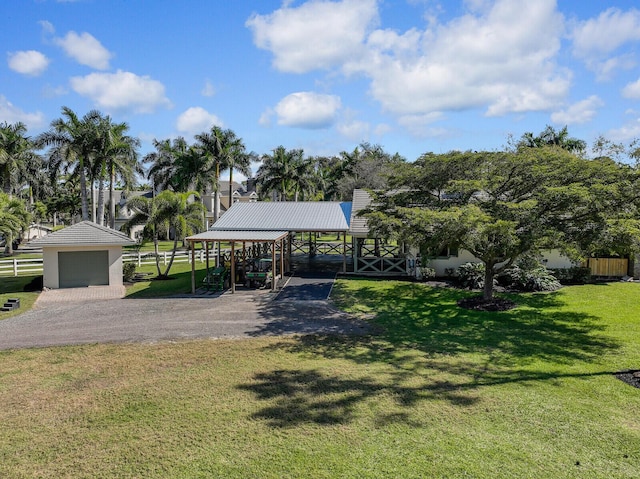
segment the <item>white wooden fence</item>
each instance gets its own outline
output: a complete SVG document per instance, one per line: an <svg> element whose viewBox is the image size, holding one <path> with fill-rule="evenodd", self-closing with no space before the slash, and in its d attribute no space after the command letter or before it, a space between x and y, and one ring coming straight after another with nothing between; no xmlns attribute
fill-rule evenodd
<svg viewBox="0 0 640 479"><path fill-rule="evenodd" d="M23 259L16 258L0 260L0 277L27 275L42 274L43 270L43 260L40 256L39 258ZM135 262L137 266L150 265L155 264L155 253L151 252L141 252L137 253L123 253L123 262ZM174 259L174 263L182 263L191 261L191 253L188 251L177 251ZM166 251L159 253L160 261L162 265L167 265L171 257L171 252ZM196 261L202 263L206 261L206 254L204 250L198 250L195 255ZM214 260L217 251L213 249L209 251L210 262ZM227 250L222 250L223 255Z"/></svg>

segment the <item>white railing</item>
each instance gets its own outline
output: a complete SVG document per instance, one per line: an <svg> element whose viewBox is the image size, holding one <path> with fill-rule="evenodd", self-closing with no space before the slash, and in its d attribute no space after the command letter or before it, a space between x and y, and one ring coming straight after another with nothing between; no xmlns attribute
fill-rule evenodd
<svg viewBox="0 0 640 479"><path fill-rule="evenodd" d="M39 274L43 274L43 259L41 258L22 259L16 258L0 260L0 277ZM123 262L135 262L138 266L155 264L155 253L151 252L141 252L137 253L123 253ZM177 251L174 260L175 263L191 262L191 253L188 251ZM160 261L163 265L167 265L171 257L171 251L159 252ZM197 262L204 263L206 260L206 254L204 250L197 250L195 257ZM209 250L210 261L215 261L216 250ZM227 250L221 250L223 255L228 256Z"/></svg>
<svg viewBox="0 0 640 479"><path fill-rule="evenodd" d="M42 265L43 261L42 258L23 259L13 258L14 259L0 260L0 276L15 276L31 274L42 274Z"/></svg>

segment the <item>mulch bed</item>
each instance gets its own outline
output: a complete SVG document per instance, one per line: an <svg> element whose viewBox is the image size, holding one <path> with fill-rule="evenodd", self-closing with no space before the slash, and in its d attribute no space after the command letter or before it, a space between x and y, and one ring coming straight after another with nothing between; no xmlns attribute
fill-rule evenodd
<svg viewBox="0 0 640 479"><path fill-rule="evenodd" d="M508 299L502 298L494 298L488 301L484 300L482 296L475 296L470 298L460 299L457 303L460 307L471 310L482 311L506 311L515 308L517 304Z"/></svg>
<svg viewBox="0 0 640 479"><path fill-rule="evenodd" d="M629 385L640 389L640 370L629 370L627 371L622 371L615 374L615 377Z"/></svg>

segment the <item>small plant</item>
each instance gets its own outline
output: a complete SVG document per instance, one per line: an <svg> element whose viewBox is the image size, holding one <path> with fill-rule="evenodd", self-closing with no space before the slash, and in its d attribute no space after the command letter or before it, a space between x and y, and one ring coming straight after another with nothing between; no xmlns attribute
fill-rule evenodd
<svg viewBox="0 0 640 479"><path fill-rule="evenodd" d="M481 289L484 287L485 269L485 265L482 263L476 263L468 262L458 266L456 276L461 287L472 289Z"/></svg>
<svg viewBox="0 0 640 479"><path fill-rule="evenodd" d="M134 277L136 268L136 264L133 262L127 262L123 264L123 280L126 282L131 282Z"/></svg>

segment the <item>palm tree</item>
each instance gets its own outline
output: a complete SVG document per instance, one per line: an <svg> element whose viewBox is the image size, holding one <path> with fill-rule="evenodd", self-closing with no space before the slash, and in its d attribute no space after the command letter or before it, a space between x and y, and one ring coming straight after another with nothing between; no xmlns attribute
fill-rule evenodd
<svg viewBox="0 0 640 479"><path fill-rule="evenodd" d="M104 177L108 175L109 187L109 224L111 228L115 228L115 213L114 190L117 177L121 179L125 190L131 189L136 183L135 173L143 173L138 161L137 149L140 143L138 139L125 134L129 127L127 123L112 123L110 118L106 117L102 123L100 132L102 136L101 148L98 154L96 163L99 163L101 172L99 176L100 184L99 188L98 211L97 217L100 224L104 221L104 195L103 191Z"/></svg>
<svg viewBox="0 0 640 479"><path fill-rule="evenodd" d="M49 153L49 166L55 177L62 171L72 170L80 179L80 188L82 203L82 220L88 220L89 216L87 188L87 173L90 169L92 157L95 152L98 139L98 129L102 116L98 110L92 110L80 119L74 111L67 107L62 107L62 117L52 121L50 130L39 135L36 143L41 146L52 146L53 148Z"/></svg>
<svg viewBox="0 0 640 479"><path fill-rule="evenodd" d="M580 156L584 154L586 150L586 142L576 138L570 137L567 126L563 127L560 131L556 131L552 126L548 125L537 137L530 132L524 133L519 141L518 146L534 148L540 148L544 146L558 146L563 149Z"/></svg>
<svg viewBox="0 0 640 479"><path fill-rule="evenodd" d="M196 147L203 158L202 167L196 175L205 177L205 182L210 188L213 194L213 222L215 223L219 217L220 208L219 187L219 182L220 170L227 167L230 145L235 136L231 130L224 130L218 126L213 126L210 131L199 134L194 137L197 139Z"/></svg>
<svg viewBox="0 0 640 479"><path fill-rule="evenodd" d="M283 146L279 146L273 150L272 155L262 155L262 164L259 168L256 175L256 184L263 195L273 193L273 198L280 201L285 201L290 190L290 183L293 168L292 161L292 156Z"/></svg>
<svg viewBox="0 0 640 479"><path fill-rule="evenodd" d="M151 166L146 177L152 181L152 187L154 194L158 191L169 189L176 191L178 189L176 172L177 166L177 158L186 152L189 146L183 137L178 137L172 141L168 139L162 140L154 140L153 144L156 151L148 154L143 159L143 163L151 163Z"/></svg>
<svg viewBox="0 0 640 479"><path fill-rule="evenodd" d="M235 170L247 177L251 176L251 161L254 161L257 155L254 153L247 153L245 146L241 139L237 137L232 130L225 130L223 149L225 152L222 167L229 170L229 180L228 207L231 207L233 200L233 172Z"/></svg>
<svg viewBox="0 0 640 479"><path fill-rule="evenodd" d="M273 150L272 155L265 155L261 158L263 163L258 170L256 177L256 183L260 188L263 195L273 192L279 201L286 201L290 198L297 202L301 193L303 195L312 190L313 186L314 165L312 160L304 158L302 149L286 150L282 145Z"/></svg>
<svg viewBox="0 0 640 479"><path fill-rule="evenodd" d="M5 122L0 125L0 182L1 190L9 195L18 194L23 186L26 184L32 185L38 177L36 176L37 172L42 170L38 168L41 158L35 152L35 146L29 137L26 135L27 131L26 126L20 122L13 124ZM40 175L39 179L43 179Z"/></svg>
<svg viewBox="0 0 640 479"><path fill-rule="evenodd" d="M5 254L13 254L13 242L15 238L19 237L24 230L29 226L30 220L30 215L25 204L22 200L16 198L12 198L4 192L0 192L0 233L5 241Z"/></svg>
<svg viewBox="0 0 640 479"><path fill-rule="evenodd" d="M199 193L193 191L178 193L166 190L151 198L137 196L132 198L127 202L127 206L134 211L134 215L124 224L123 229L128 232L136 225L145 225L145 231L153 240L158 278L167 278L172 265L179 240L202 229L202 204L198 202L190 202L189 199L192 195L197 198ZM174 233L174 244L171 259L164 273L161 270L158 243L160 229L165 229Z"/></svg>
<svg viewBox="0 0 640 479"><path fill-rule="evenodd" d="M189 201L192 196L198 200L198 193L194 191L176 193L169 191L165 191L156 197L157 208L156 212L159 223L173 233L174 241L171 257L166 269L160 277L167 278L174 259L179 241L192 234L202 231L203 227L202 217L205 210L204 206L198 201L193 202Z"/></svg>

